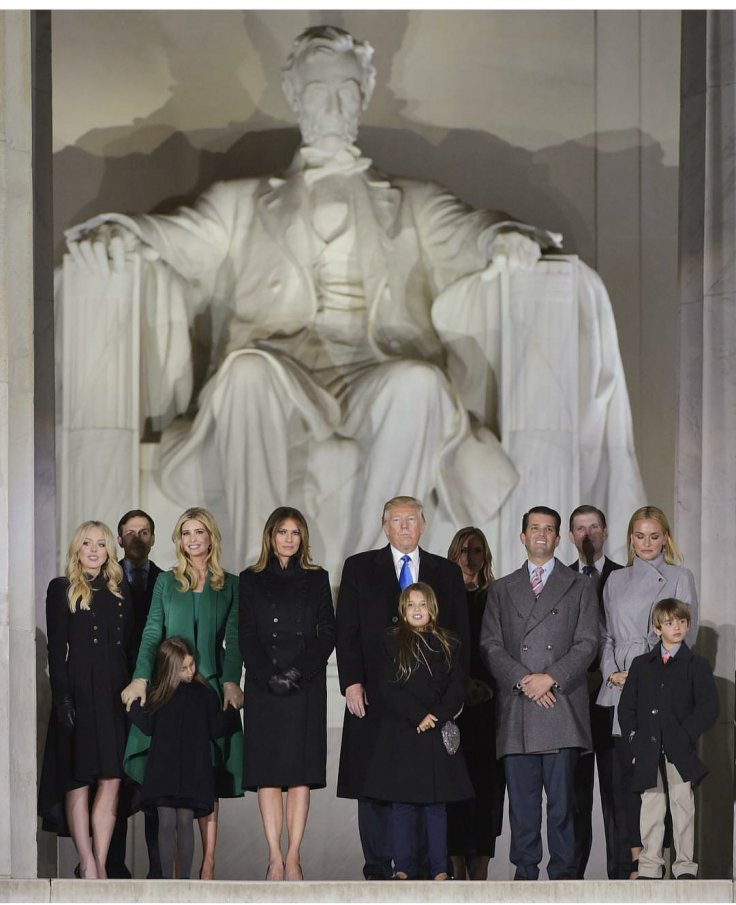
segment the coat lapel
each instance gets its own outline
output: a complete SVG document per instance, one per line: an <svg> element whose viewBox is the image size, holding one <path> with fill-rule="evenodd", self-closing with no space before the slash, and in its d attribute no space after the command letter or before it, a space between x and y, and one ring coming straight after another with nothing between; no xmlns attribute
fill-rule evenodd
<svg viewBox="0 0 736 905"><path fill-rule="evenodd" d="M530 631L538 625L551 611L555 609L576 579L576 577L565 565L555 558L555 564L549 576L539 597L534 604L525 627L526 631Z"/></svg>
<svg viewBox="0 0 736 905"><path fill-rule="evenodd" d="M305 218L305 204L306 192L301 174L295 173L284 179L272 179L268 190L258 199L257 207L261 221L274 242L280 247L291 261L301 272L308 286L313 287L310 262L314 259L313 246L313 237Z"/></svg>
<svg viewBox="0 0 736 905"><path fill-rule="evenodd" d="M513 573L509 578L508 591L509 597L521 620L526 627L536 603L531 587L527 563L525 562L520 569Z"/></svg>
<svg viewBox="0 0 736 905"><path fill-rule="evenodd" d="M391 624L392 617L397 614L397 603L400 590L391 552L390 545L387 545L376 552L375 569L376 597L385 601L387 618L387 624Z"/></svg>

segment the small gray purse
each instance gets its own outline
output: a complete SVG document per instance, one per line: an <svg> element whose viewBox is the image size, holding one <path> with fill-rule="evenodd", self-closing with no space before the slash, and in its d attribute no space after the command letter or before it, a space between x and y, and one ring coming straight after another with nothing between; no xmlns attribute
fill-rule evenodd
<svg viewBox="0 0 736 905"><path fill-rule="evenodd" d="M441 734L443 743L446 750L449 755L455 755L459 748L460 742L460 733L459 728L453 720L448 720L441 726Z"/></svg>

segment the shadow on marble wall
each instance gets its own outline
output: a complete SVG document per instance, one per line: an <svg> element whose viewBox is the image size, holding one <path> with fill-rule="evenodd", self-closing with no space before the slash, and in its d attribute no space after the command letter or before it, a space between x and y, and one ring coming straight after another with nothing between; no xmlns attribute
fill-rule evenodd
<svg viewBox="0 0 736 905"><path fill-rule="evenodd" d="M36 628L36 692L37 760L38 768L37 781L39 781L46 737L51 709L51 691L48 674L47 637L42 629ZM38 857L38 877L55 877L57 872L56 835L41 831L41 822L39 818L37 835Z"/></svg>
<svg viewBox="0 0 736 905"><path fill-rule="evenodd" d="M696 791L696 844L699 860L699 875L707 879L731 879L733 875L733 826L735 794L734 783L734 724L736 695L734 682L716 675L716 682L720 703L720 715L717 725L703 737L699 745L700 757L711 771ZM725 651L733 649L734 627L700 624L696 649L712 666L716 663L719 647L722 659Z"/></svg>
<svg viewBox="0 0 736 905"><path fill-rule="evenodd" d="M440 182L473 207L508 211L517 217L564 233L566 253L576 253L595 266L594 197L595 167L601 163L618 172L631 172L640 167L648 172L648 191L659 196L676 194L678 169L665 164L662 147L645 133L635 130L590 135L533 152L510 144L493 135L475 130L424 130L428 137L408 128L364 126L359 135L360 148L387 174ZM239 123L235 131L243 134L227 150L211 150L222 136L220 128L194 134L172 131L148 153L134 153L103 157L77 147L68 147L54 155L54 254L58 263L64 250L63 229L104 211L168 213L180 205L193 202L213 181L270 175L286 169L299 143L298 129L260 122L254 131L252 123ZM161 127L142 125L136 144L154 144ZM104 137L89 143L105 145ZM606 146L620 150L601 151Z"/></svg>

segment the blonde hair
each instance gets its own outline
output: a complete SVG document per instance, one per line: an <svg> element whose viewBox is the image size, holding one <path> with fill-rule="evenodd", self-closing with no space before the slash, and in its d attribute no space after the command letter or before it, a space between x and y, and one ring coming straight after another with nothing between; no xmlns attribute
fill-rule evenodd
<svg viewBox="0 0 736 905"><path fill-rule="evenodd" d="M298 553L299 559L299 566L304 569L313 570L321 568L311 560L308 526L306 520L300 511L292 507L278 507L269 516L263 530L261 551L257 562L248 568L252 572L261 572L266 568L271 554L275 552L274 540L278 530L287 519L293 520L298 526L301 536L301 542Z"/></svg>
<svg viewBox="0 0 736 905"><path fill-rule="evenodd" d="M680 564L685 560L671 533L668 519L664 512L656 506L647 505L636 510L632 515L629 522L627 532L627 544L628 554L627 565L632 565L635 555L631 538L634 530L634 524L640 520L653 520L659 522L666 537L662 552L665 562L672 565Z"/></svg>
<svg viewBox="0 0 736 905"><path fill-rule="evenodd" d="M119 586L123 578L123 572L114 555L116 549L114 536L108 526L98 520L90 520L82 523L76 530L69 544L67 565L65 573L69 583L67 598L70 611L74 613L79 605L80 610L89 610L93 594L93 589L79 559L79 552L91 527L98 528L102 533L108 558L99 570L104 577L107 588L118 598L124 598Z"/></svg>
<svg viewBox="0 0 736 905"><path fill-rule="evenodd" d="M172 533L172 540L175 546L177 562L172 571L181 591L189 591L198 584L198 574L191 561L183 549L181 534L184 523L190 520L199 521L206 529L210 538L210 546L206 559L206 564L210 577L209 586L214 590L221 590L225 583L225 573L221 565L221 535L215 518L207 509L200 507L190 507L179 518Z"/></svg>
<svg viewBox="0 0 736 905"><path fill-rule="evenodd" d="M474 536L478 537L483 548L483 563L477 577L478 587L481 590L488 587L495 579L492 570L493 560L491 551L484 533L478 528L469 526L459 530L452 539L447 555L447 559L454 563L459 565L463 544Z"/></svg>
<svg viewBox="0 0 736 905"><path fill-rule="evenodd" d="M457 644L457 639L450 633L438 626L438 603L436 595L431 586L423 582L415 582L403 589L399 598L398 609L400 619L397 627L392 630L398 637L398 650L396 660L396 681L405 681L423 660L420 644L429 649L428 634L434 634L439 641L449 667L451 663L453 650ZM422 632L416 629L407 621L407 612L411 591L418 591L424 595L430 620Z"/></svg>
<svg viewBox="0 0 736 905"><path fill-rule="evenodd" d="M426 523L426 519L423 512L423 505L421 501L411 496L397 496L387 501L383 507L382 520L382 524L385 524L389 511L394 508L402 506L410 507L415 507L418 511L421 517L422 521Z"/></svg>
<svg viewBox="0 0 736 905"><path fill-rule="evenodd" d="M196 666L196 657L188 642L180 636L171 636L163 641L158 648L156 659L154 687L148 699L149 710L154 711L162 707L172 698L174 693L181 682L181 670L186 656L191 656L195 662L195 672L193 680L206 685L207 683Z"/></svg>

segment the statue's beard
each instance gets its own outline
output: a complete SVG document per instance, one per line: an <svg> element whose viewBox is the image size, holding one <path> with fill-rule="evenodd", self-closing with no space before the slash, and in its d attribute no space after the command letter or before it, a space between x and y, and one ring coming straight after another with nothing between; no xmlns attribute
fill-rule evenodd
<svg viewBox="0 0 736 905"><path fill-rule="evenodd" d="M343 147L354 144L357 138L359 126L359 117L333 116L318 116L303 112L300 118L299 125L304 145L317 146L323 143L325 139L331 139L339 141Z"/></svg>

